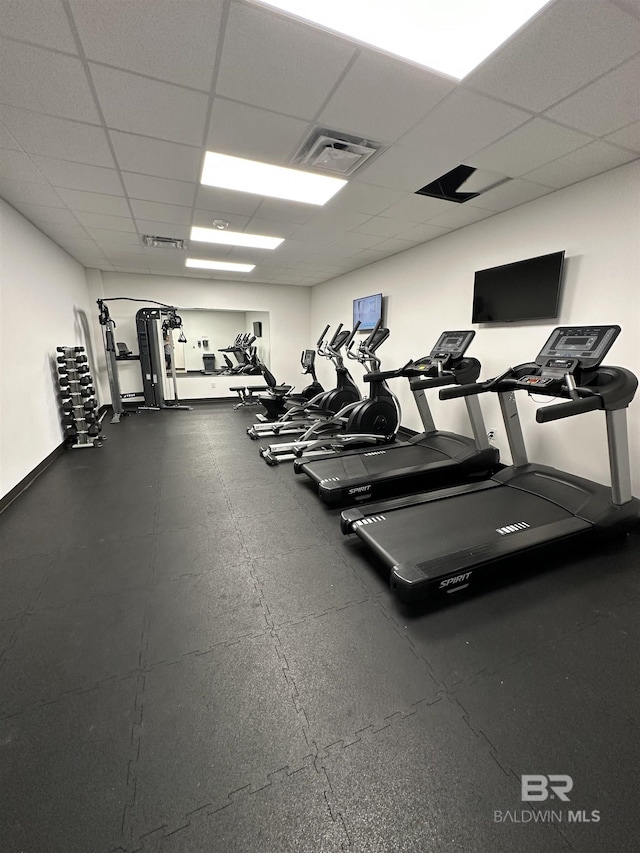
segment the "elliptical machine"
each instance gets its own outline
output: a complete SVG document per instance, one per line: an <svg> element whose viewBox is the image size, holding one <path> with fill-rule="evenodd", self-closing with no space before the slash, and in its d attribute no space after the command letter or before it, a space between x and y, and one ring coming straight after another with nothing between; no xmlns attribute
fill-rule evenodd
<svg viewBox="0 0 640 853"><path fill-rule="evenodd" d="M340 436L344 441L344 445L356 446L364 444L378 444L389 443L394 440L400 425L401 415L399 403L383 377L372 379L369 399L359 400L342 407L335 416L327 420L314 423L297 439L291 443L275 444L260 449L260 454L269 466L292 460L299 456L312 456L335 444L340 444ZM379 371L380 360L374 353L389 336L389 331L378 322L367 338L360 342L355 353L350 349L346 351L348 357L365 365L367 375Z"/></svg>
<svg viewBox="0 0 640 853"><path fill-rule="evenodd" d="M264 437L284 435L299 435L319 420L327 420L335 415L343 406L361 399L361 393L345 365L341 350L351 345L359 324L351 331L343 329L340 323L329 343L324 340L330 326L327 325L317 343L318 354L332 360L336 371L336 387L329 391L324 391L305 403L291 408L282 415L278 421L270 423L257 423L247 428L247 434L254 440Z"/></svg>
<svg viewBox="0 0 640 853"><path fill-rule="evenodd" d="M256 416L259 422L263 423L277 420L285 413L287 404L304 405L320 394L324 392L323 386L318 382L315 370L315 361L316 351L307 349L302 351L301 358L302 374L312 376L312 382L295 395L291 393L292 387L288 386L277 386L274 378L274 385L269 380L270 373L265 366L262 372L269 387L269 394L259 395L258 400L265 408L266 414L260 414ZM287 391L287 387L291 388Z"/></svg>

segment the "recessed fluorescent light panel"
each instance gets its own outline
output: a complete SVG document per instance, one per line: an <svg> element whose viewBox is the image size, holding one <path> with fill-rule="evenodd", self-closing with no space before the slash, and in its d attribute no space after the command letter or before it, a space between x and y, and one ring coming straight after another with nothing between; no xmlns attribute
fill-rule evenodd
<svg viewBox="0 0 640 853"><path fill-rule="evenodd" d="M427 0L324 0L316 4L304 0L253 0L261 5L268 6L305 21L460 80L476 67L542 8L549 4L549 0Z"/></svg>
<svg viewBox="0 0 640 853"><path fill-rule="evenodd" d="M206 152L201 182L205 185L317 205L323 205L348 182L342 179L263 163L213 152Z"/></svg>
<svg viewBox="0 0 640 853"><path fill-rule="evenodd" d="M240 232L225 231L194 226L191 230L190 239L196 241L273 250L282 243L284 238L280 238L249 234Z"/></svg>
<svg viewBox="0 0 640 853"><path fill-rule="evenodd" d="M206 260L202 259L187 258L186 262L186 266L192 268L197 268L213 270L218 270L238 272L251 272L256 266L252 264L246 264L227 262Z"/></svg>

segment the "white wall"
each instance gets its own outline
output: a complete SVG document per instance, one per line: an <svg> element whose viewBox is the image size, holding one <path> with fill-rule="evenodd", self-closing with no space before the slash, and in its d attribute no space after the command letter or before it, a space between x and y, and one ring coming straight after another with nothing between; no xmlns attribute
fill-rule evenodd
<svg viewBox="0 0 640 853"><path fill-rule="evenodd" d="M93 363L93 344L90 330L92 309L86 284L85 269L0 198L0 497L6 495L63 441L57 391L56 346L81 345L87 348L89 359Z"/></svg>
<svg viewBox="0 0 640 853"><path fill-rule="evenodd" d="M240 312L261 312L257 319L264 319L264 314L268 313L270 349L266 361L279 382L294 383L301 350L309 345L310 288L304 287L219 281L201 278L176 278L168 276L89 271L92 283L92 297L98 298L100 290L104 298L126 296L144 300L138 304L131 302L108 302L111 315L117 323L116 340L125 340L136 353L135 314L137 309L152 300L175 306L180 309L203 308ZM180 397L191 398L234 395L228 389L230 385L241 384L233 377L208 377L206 381L199 377L178 377ZM138 362L119 362L119 374L123 393L141 389L141 382ZM103 375L105 368L103 359L101 366Z"/></svg>
<svg viewBox="0 0 640 853"><path fill-rule="evenodd" d="M640 165L638 161L562 190L313 288L311 307L311 329L326 323L350 322L353 298L382 291L387 298L386 321L392 334L380 351L384 367L391 368L428 353L442 329L477 328L476 337L467 353L481 359L484 378L496 375L509 366L533 359L554 326L576 323L619 323L623 329L606 362L625 366L640 376ZM562 249L566 250L564 290L557 322L471 326L473 271ZM535 424L535 405L524 393L518 397L530 458L602 482L609 483L604 416L596 412L561 422L539 425ZM469 434L463 401L440 402L435 393L429 398L439 427ZM640 394L629 409L634 494L640 495ZM497 443L506 462L510 459L495 395L481 397L487 428L497 428ZM400 398L406 426L419 430L420 422L406 382L399 380L393 385ZM321 381L331 383L332 372L321 359Z"/></svg>

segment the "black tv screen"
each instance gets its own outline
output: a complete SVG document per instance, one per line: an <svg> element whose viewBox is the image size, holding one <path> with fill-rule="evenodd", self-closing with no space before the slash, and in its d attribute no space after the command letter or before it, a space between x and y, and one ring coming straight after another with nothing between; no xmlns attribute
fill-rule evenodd
<svg viewBox="0 0 640 853"><path fill-rule="evenodd" d="M565 251L561 251L475 272L472 322L477 323L506 322L556 318L558 314L564 257Z"/></svg>
<svg viewBox="0 0 640 853"><path fill-rule="evenodd" d="M359 298L353 300L353 320L354 326L360 320L359 330L364 331L373 329L382 316L382 293Z"/></svg>

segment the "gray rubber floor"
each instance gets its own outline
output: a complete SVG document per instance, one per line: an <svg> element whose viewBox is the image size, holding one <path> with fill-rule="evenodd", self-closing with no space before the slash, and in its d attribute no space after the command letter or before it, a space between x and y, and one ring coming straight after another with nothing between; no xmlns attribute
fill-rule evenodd
<svg viewBox="0 0 640 853"><path fill-rule="evenodd" d="M602 554L573 553L546 560L541 573L530 559L518 565L519 583L496 583L480 595L431 611L407 611L391 596L384 578L358 543L339 534L338 511L326 511L309 486L286 465L268 469L244 431L254 412L232 410L227 402L184 412L144 413L109 427L103 448L65 453L0 516L0 850L4 853L285 853L289 851L492 851L608 853L638 849L640 746L640 536L634 533ZM567 774L574 783L567 802L551 791L546 801L522 801L521 774Z"/></svg>

